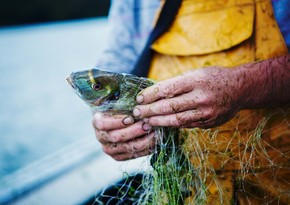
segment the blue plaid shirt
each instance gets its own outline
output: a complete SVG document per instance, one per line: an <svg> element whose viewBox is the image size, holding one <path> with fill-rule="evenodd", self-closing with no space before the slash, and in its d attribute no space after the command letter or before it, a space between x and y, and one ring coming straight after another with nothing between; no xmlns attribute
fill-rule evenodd
<svg viewBox="0 0 290 205"><path fill-rule="evenodd" d="M118 72L131 73L138 58L143 49L152 29L156 11L160 6L160 0L112 0L109 16L110 32L109 41L106 48L98 62L97 67L107 70ZM290 49L290 0L272 0L275 15L279 26L286 42L289 51Z"/></svg>

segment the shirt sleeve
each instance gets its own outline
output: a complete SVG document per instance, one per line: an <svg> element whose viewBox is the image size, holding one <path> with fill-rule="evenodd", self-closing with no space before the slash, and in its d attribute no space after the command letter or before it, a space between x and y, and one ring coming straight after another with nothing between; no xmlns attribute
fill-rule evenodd
<svg viewBox="0 0 290 205"><path fill-rule="evenodd" d="M112 0L109 15L109 20L110 32L109 40L105 49L101 56L98 60L97 65L98 68L115 72L119 72L130 73L133 68L138 57L138 53L134 47L133 39L135 34L134 21L133 5L132 1L128 0Z"/></svg>
<svg viewBox="0 0 290 205"><path fill-rule="evenodd" d="M276 20L278 24L280 29L283 36L288 49L289 54L290 52L290 9L289 11L290 5L290 1L288 0L272 0L273 7Z"/></svg>

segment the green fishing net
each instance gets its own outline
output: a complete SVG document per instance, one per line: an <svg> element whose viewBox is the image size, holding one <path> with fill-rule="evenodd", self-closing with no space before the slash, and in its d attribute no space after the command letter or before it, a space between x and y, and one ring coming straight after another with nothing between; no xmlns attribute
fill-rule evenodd
<svg viewBox="0 0 290 205"><path fill-rule="evenodd" d="M128 177L108 189L102 191L95 199L95 204L150 204L154 205L209 204L290 204L290 115L289 108L283 109L261 110L245 110L240 112L230 121L219 127L210 129L183 129L158 127L154 128L155 133L158 144L150 157L152 168L133 177ZM133 107L137 104L135 100L137 93L154 83L151 79L141 78L127 74L118 74L94 69L72 74L68 80L79 96L91 106L94 111L128 114L132 114ZM96 82L101 84L102 88L110 87L107 91L93 95L98 101L97 105L90 101L94 86Z"/></svg>

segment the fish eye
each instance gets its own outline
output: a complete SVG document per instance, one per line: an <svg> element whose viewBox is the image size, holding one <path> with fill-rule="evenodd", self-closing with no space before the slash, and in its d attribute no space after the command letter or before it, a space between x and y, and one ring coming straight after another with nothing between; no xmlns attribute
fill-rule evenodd
<svg viewBox="0 0 290 205"><path fill-rule="evenodd" d="M102 88L101 84L99 83L95 83L97 84L92 84L92 86L93 90L98 91Z"/></svg>

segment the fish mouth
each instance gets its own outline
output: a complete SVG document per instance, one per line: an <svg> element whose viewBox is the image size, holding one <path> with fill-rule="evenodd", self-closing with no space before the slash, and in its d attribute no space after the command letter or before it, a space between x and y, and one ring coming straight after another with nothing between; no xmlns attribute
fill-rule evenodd
<svg viewBox="0 0 290 205"><path fill-rule="evenodd" d="M66 80L68 84L72 87L75 92L82 94L82 92L80 88L74 83L73 84L73 80L71 76L72 75L70 75L66 77Z"/></svg>
<svg viewBox="0 0 290 205"><path fill-rule="evenodd" d="M74 85L73 85L71 76L70 75L66 77L66 80L69 85L74 89L75 89Z"/></svg>

